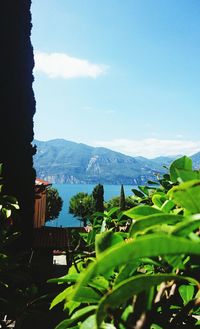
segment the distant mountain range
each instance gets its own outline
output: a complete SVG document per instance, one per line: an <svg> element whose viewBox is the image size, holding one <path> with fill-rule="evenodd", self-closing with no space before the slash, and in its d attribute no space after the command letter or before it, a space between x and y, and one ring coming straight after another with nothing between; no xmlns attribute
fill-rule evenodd
<svg viewBox="0 0 200 329"><path fill-rule="evenodd" d="M165 172L163 165L168 166L177 157L159 157L152 160L141 157L132 157L101 147L92 147L81 143L77 143L60 139L55 139L48 141L42 141L34 140L33 144L37 145L37 152L34 158L34 164L37 174L37 176L52 183L83 184L95 184L99 183L106 184L125 184L129 185L143 184L147 182L147 180L155 180L156 174ZM195 166L200 167L200 152L191 157L195 160Z"/></svg>

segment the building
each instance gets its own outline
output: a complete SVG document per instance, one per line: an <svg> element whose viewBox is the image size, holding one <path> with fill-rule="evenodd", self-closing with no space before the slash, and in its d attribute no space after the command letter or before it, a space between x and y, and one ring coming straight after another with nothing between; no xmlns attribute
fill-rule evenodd
<svg viewBox="0 0 200 329"><path fill-rule="evenodd" d="M45 225L46 215L46 191L48 187L52 185L48 182L38 178L36 178L35 183L35 199L34 218L34 228L40 228L44 226Z"/></svg>

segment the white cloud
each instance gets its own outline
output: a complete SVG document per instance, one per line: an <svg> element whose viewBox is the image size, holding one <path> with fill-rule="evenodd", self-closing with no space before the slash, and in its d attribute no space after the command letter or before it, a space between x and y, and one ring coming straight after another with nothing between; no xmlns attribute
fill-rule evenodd
<svg viewBox="0 0 200 329"><path fill-rule="evenodd" d="M68 55L64 53L48 53L36 51L34 55L35 63L35 71L43 73L47 75L51 78L61 78L66 79L83 77L96 78L101 75L105 74L107 72L108 66L103 64L96 64L92 63L87 60L74 57Z"/></svg>
<svg viewBox="0 0 200 329"><path fill-rule="evenodd" d="M147 139L138 140L120 139L116 139L109 141L95 141L92 146L99 146L109 148L116 151L132 156L142 156L152 158L159 156L181 155L191 155L199 151L200 151L200 141L191 141L176 139L172 140L166 139L147 138Z"/></svg>

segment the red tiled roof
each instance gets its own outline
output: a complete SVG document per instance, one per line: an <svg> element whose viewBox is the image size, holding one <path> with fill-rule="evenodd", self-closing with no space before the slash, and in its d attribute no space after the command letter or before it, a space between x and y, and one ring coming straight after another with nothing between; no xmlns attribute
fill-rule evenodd
<svg viewBox="0 0 200 329"><path fill-rule="evenodd" d="M34 248L42 248L51 249L66 250L70 245L70 235L71 230L75 230L79 232L86 232L85 228L83 227L78 227L72 228L74 227L66 228L46 227L42 227L44 228L34 229L33 249Z"/></svg>

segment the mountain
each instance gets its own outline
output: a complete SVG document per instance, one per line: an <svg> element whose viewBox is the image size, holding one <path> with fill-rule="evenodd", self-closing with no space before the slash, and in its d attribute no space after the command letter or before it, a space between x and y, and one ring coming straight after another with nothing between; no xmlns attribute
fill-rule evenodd
<svg viewBox="0 0 200 329"><path fill-rule="evenodd" d="M37 147L37 152L34 158L34 164L37 174L37 176L50 182L55 183L82 184L95 184L99 183L106 184L128 184L133 185L146 183L148 179L155 179L155 173L162 173L164 168L158 163L141 157L135 158L101 147L92 147L81 143L77 143L60 139L54 139L56 140L42 141L34 140L34 143Z"/></svg>
<svg viewBox="0 0 200 329"><path fill-rule="evenodd" d="M191 156L191 158L193 162L193 166L195 169L199 169L200 167L200 152L196 153L195 154Z"/></svg>
<svg viewBox="0 0 200 329"><path fill-rule="evenodd" d="M172 162L176 159L180 157L181 157L181 155L177 155L175 156L160 156L153 159L153 162L162 165L160 166L165 166L169 167Z"/></svg>

